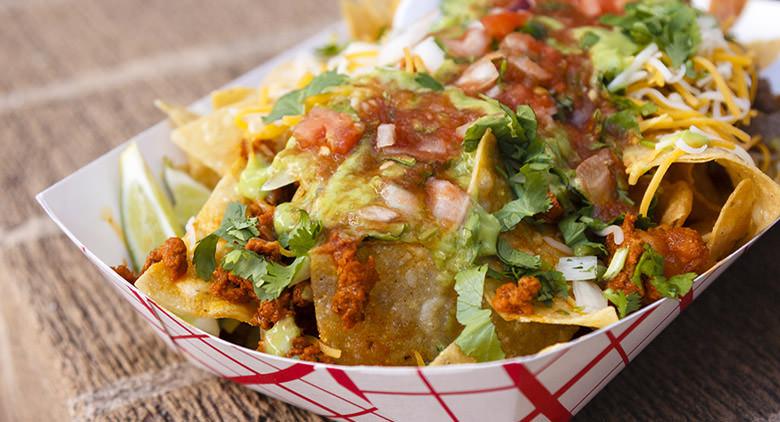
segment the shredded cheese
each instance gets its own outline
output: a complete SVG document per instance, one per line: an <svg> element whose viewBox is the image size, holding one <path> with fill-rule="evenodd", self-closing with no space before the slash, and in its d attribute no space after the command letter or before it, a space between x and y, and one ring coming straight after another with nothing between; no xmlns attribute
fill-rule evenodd
<svg viewBox="0 0 780 422"><path fill-rule="evenodd" d="M725 104L734 117L738 117L741 116L742 112L736 104L734 100L734 94L728 86L723 77L712 62L705 58L700 56L698 56L693 59L694 63L698 64L707 70L712 77L718 89L723 95Z"/></svg>
<svg viewBox="0 0 780 422"><path fill-rule="evenodd" d="M646 216L653 198L664 176L672 164L680 157L685 154L682 150L676 149L660 164L652 178L642 199L639 211L640 215Z"/></svg>

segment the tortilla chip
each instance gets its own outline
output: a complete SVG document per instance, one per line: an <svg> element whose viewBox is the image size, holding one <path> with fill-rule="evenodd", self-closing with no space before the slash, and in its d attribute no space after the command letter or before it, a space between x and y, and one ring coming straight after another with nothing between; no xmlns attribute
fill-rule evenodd
<svg viewBox="0 0 780 422"><path fill-rule="evenodd" d="M211 105L214 110L228 106L239 102L256 93L256 89L245 87L232 87L212 92L211 97Z"/></svg>
<svg viewBox="0 0 780 422"><path fill-rule="evenodd" d="M684 154L675 162L691 164L694 168L691 173L694 179L694 203L691 215L691 220L697 211L696 206L703 202L719 202L716 222L725 211L725 205L738 185L744 180L751 180L754 185L754 200L747 216L749 221L746 239L752 238L780 218L780 186L754 165L748 164L732 152L719 148L709 148L702 154ZM643 173L665 161L671 152L664 152L653 159L654 151L641 146L626 148L623 158L629 173ZM703 176L703 172L712 173L707 167L714 164L721 167L727 176L725 182ZM692 227L698 230L704 235L708 234L706 226L693 224ZM714 234L710 240L714 246L720 246L720 242L714 239ZM704 197L695 195L698 193L707 192ZM744 205L748 201L740 201L739 205ZM709 185L703 184L709 178ZM728 213L735 213L730 208ZM720 200L721 196L727 199ZM714 227L714 222L709 229ZM722 255L724 251L718 251Z"/></svg>
<svg viewBox="0 0 780 422"><path fill-rule="evenodd" d="M721 259L740 246L745 241L750 230L751 216L751 210L756 197L755 184L752 179L744 179L737 186L725 204L715 224L708 243L711 257L715 260Z"/></svg>
<svg viewBox="0 0 780 422"><path fill-rule="evenodd" d="M256 94L248 97L241 101L230 106L218 109L209 114L188 123L174 130L171 136L172 142L178 146L190 156L196 159L220 175L224 175L230 170L231 166L239 157L242 140L244 136L243 130L236 125L234 120L235 110L252 106L257 102L258 98Z"/></svg>
<svg viewBox="0 0 780 422"><path fill-rule="evenodd" d="M178 105L165 102L161 100L155 100L154 105L166 114L175 127L179 127L184 125L201 117L200 115L183 106Z"/></svg>
<svg viewBox="0 0 780 422"><path fill-rule="evenodd" d="M498 313L506 321L516 321L530 323L552 324L561 325L578 326L594 328L602 328L618 321L618 317L614 307L609 306L596 312L586 313L579 311L565 299L559 298L554 298L550 307L543 304L536 304L534 307L534 313L529 315Z"/></svg>
<svg viewBox="0 0 780 422"><path fill-rule="evenodd" d="M715 16L721 23L726 33L736 20L741 14L748 0L710 0L709 12Z"/></svg>
<svg viewBox="0 0 780 422"><path fill-rule="evenodd" d="M428 366L440 366L456 364L477 363L476 359L465 354L457 344L453 342L440 353Z"/></svg>
<svg viewBox="0 0 780 422"><path fill-rule="evenodd" d="M367 41L376 41L384 31L392 26L394 12L400 0L341 0L341 4L342 14L353 39Z"/></svg>
<svg viewBox="0 0 780 422"><path fill-rule="evenodd" d="M679 227L683 225L691 212L693 204L693 191L688 182L681 180L661 186L663 190L659 196L659 200L656 211L657 215L660 215L659 221L663 224L675 227Z"/></svg>
<svg viewBox="0 0 780 422"><path fill-rule="evenodd" d="M229 318L248 323L252 320L255 312L255 306L248 304L236 304L214 296L210 291L210 282L205 281L198 278L192 265L189 266L187 274L178 280L172 280L169 272L161 262L153 265L135 282L135 286L164 308L184 318L196 317L203 318Z"/></svg>
<svg viewBox="0 0 780 422"><path fill-rule="evenodd" d="M450 285L436 282L437 269L428 250L419 245L376 241L363 242L359 251L360 256L373 256L379 278L370 293L365 312L365 319L349 329L344 328L341 318L330 309L337 284L336 268L331 255L315 249L310 252L311 262L311 284L314 295L317 323L321 340L330 346L342 350L342 355L336 362L344 364L389 365L416 365L415 352L419 352L425 362L431 361L456 338L461 328L455 317L456 294Z"/></svg>
<svg viewBox="0 0 780 422"><path fill-rule="evenodd" d="M185 242L192 239L199 240L213 232L220 227L225 210L230 202L237 202L242 200L237 188L239 170L243 164L243 160L235 164L235 168L229 173L222 178L213 190L209 198L195 217L191 229L187 231L185 238ZM195 245L187 245L191 248Z"/></svg>
<svg viewBox="0 0 780 422"><path fill-rule="evenodd" d="M530 355L536 353L553 344L569 341L580 327L573 325L550 324L518 321L519 320L508 321L494 312L492 318L502 349L507 357L513 357Z"/></svg>
<svg viewBox="0 0 780 422"><path fill-rule="evenodd" d="M487 131L481 140L475 153L474 166L468 188L468 193L487 211L492 213L497 211L505 204L511 200L511 192L505 178L498 174L497 168L501 165L498 161L500 154L498 150L497 141L493 134Z"/></svg>

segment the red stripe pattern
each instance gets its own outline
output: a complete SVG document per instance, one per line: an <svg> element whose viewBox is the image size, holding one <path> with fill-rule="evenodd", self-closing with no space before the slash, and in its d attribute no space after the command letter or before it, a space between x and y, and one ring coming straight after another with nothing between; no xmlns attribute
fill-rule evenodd
<svg viewBox="0 0 780 422"><path fill-rule="evenodd" d="M186 324L112 273L103 270L105 276L150 324L158 335L198 366L219 376L245 385L262 393L336 420L438 420L447 421L485 419L498 421L537 420L541 418L554 421L570 419L699 294L725 267L699 279L690 293L680 301L662 300L606 329L595 332L553 352L522 359L484 364L476 368L460 366L445 368L398 368L344 367L296 361L255 352L223 341Z"/></svg>

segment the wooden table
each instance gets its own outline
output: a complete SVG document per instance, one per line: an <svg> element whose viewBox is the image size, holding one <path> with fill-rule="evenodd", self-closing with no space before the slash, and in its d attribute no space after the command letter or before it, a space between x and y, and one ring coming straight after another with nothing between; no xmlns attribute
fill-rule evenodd
<svg viewBox="0 0 780 422"><path fill-rule="evenodd" d="M164 346L44 215L32 195L162 118L151 104L157 97L187 104L338 18L337 3L312 0L263 1L239 0L208 1L204 0L110 1L102 0L0 0L0 140L4 149L0 171L0 309L0 420L135 419L169 420L222 419L315 420L319 418L199 371ZM780 418L780 252L780 230L774 230L719 280L629 366L578 416L584 420Z"/></svg>

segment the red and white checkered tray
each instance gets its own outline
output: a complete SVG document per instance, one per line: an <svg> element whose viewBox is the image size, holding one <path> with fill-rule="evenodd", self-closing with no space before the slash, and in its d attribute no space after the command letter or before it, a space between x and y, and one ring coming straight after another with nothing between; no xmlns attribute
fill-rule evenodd
<svg viewBox="0 0 780 422"><path fill-rule="evenodd" d="M107 224L96 224L108 208L118 217L119 190L118 159L121 145L40 194L37 198L48 214L103 274L105 278L148 322L162 339L196 365L219 376L243 384L252 389L333 419L353 420L397 420L432 421L489 419L493 421L542 420L566 420L579 411L752 243L744 246L697 279L691 292L680 301L664 299L604 329L596 331L553 350L538 355L495 362L444 367L398 368L317 364L273 356L234 345L191 326L160 306L117 275L109 266L127 259L124 245ZM156 175L164 157L181 158L181 153L168 141L170 130L165 121L134 137ZM339 27L332 27L302 44L292 51L244 75L229 85L256 85L270 68L294 54L324 43ZM208 101L203 100L192 107L204 111ZM777 8L768 7L769 15L780 16Z"/></svg>

